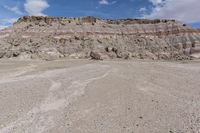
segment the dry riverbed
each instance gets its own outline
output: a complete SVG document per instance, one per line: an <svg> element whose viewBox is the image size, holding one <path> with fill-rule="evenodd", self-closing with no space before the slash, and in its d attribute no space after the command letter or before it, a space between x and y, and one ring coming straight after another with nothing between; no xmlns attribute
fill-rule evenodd
<svg viewBox="0 0 200 133"><path fill-rule="evenodd" d="M6 60L0 60L0 133L200 133L200 61L181 62L143 61L139 60L127 61L102 61L98 62L89 60L67 60L51 61L47 62L43 61L28 61Z"/></svg>

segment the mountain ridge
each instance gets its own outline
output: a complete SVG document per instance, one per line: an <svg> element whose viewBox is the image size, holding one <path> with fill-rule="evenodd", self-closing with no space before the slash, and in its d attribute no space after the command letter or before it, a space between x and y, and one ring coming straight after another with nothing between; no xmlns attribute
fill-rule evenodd
<svg viewBox="0 0 200 133"><path fill-rule="evenodd" d="M126 59L131 58L166 59L183 59L200 58L200 30L191 27L187 25L174 20L160 19L149 20L147 19L116 19L118 20L96 18L91 16L75 18L57 17L47 17L25 16L21 18L10 27L0 31L0 58L29 58L34 59L36 58L48 60L56 59L65 57L74 58L90 58L105 59L122 58ZM91 57L96 56L98 57Z"/></svg>

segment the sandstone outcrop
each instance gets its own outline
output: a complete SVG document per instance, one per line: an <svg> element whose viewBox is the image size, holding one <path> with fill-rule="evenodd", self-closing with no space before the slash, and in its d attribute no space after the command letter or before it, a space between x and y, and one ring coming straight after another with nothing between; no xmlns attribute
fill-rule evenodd
<svg viewBox="0 0 200 133"><path fill-rule="evenodd" d="M93 17L69 18L61 17L38 17L26 16L21 18L9 28L0 31L0 58L20 58L52 60L60 58L94 58L93 56L97 57L97 53L104 57L113 58L120 58L127 59L131 58L152 59L156 60L157 59L180 59L200 58L200 30L198 30L174 20L165 20L127 19L113 20L105 19L101 19ZM95 56L93 51L97 51Z"/></svg>

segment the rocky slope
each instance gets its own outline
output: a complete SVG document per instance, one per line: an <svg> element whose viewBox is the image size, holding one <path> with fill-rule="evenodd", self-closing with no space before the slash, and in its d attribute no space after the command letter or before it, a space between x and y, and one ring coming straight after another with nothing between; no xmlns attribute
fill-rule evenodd
<svg viewBox="0 0 200 133"><path fill-rule="evenodd" d="M26 17L21 18L11 27L0 31L0 58L10 58L14 57L22 59L36 59L38 58L48 60L56 59L65 57L74 58L91 58L95 59L120 58L128 59L129 58L167 59L190 59L191 57L200 58L200 31L191 27L173 20L156 20L134 19L126 19L116 20L100 19L92 17L71 18L57 17L30 17L26 16Z"/></svg>

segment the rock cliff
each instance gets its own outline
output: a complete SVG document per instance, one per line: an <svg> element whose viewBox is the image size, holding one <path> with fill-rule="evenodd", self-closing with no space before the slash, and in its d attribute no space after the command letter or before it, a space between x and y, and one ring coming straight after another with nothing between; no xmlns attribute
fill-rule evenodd
<svg viewBox="0 0 200 133"><path fill-rule="evenodd" d="M200 30L198 30L174 20L165 20L127 19L113 20L105 19L101 19L93 17L69 18L61 17L38 17L26 16L21 18L9 28L0 31L0 58L7 58L36 59L38 58L47 60L51 60L65 57L72 58L84 58L103 59L122 58L126 59L130 58L165 59L181 59L200 58Z"/></svg>

